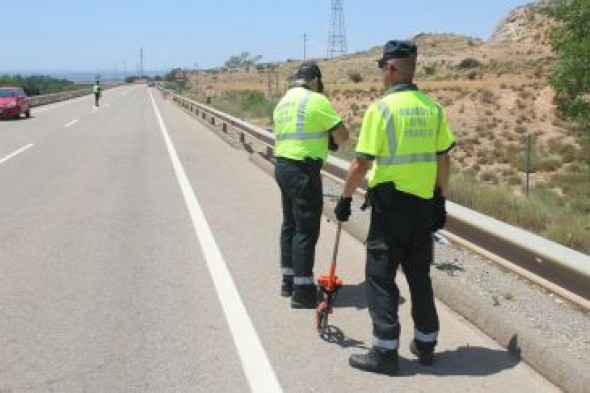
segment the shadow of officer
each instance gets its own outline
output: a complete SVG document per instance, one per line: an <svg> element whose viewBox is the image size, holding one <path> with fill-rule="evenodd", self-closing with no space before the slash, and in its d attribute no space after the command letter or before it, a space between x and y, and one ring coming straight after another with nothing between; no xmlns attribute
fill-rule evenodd
<svg viewBox="0 0 590 393"><path fill-rule="evenodd" d="M475 346L461 346L454 350L448 350L437 353L437 357L441 360L437 367L423 367L416 361L400 358L400 363L401 367L398 376L411 376L419 374L441 376L487 376L499 373L505 370L513 368L521 361L519 356L507 350L498 350Z"/></svg>

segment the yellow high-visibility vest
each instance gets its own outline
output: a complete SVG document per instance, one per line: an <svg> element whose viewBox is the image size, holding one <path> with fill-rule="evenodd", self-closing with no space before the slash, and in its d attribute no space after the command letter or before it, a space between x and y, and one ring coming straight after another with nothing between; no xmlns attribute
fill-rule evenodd
<svg viewBox="0 0 590 393"><path fill-rule="evenodd" d="M390 89L385 97L370 106L365 113L355 153L361 158L364 156L375 161L369 175L369 187L372 188L382 183L394 182L396 189L426 199L432 198L437 175L437 154L444 154L454 147L454 137L445 112L439 104L414 85L396 85Z"/></svg>
<svg viewBox="0 0 590 393"><path fill-rule="evenodd" d="M329 133L341 124L342 120L326 97L321 94L312 91L304 87L291 87L277 105L273 113L273 119L275 135L275 156L298 160L309 158L325 160L328 155L328 143Z"/></svg>

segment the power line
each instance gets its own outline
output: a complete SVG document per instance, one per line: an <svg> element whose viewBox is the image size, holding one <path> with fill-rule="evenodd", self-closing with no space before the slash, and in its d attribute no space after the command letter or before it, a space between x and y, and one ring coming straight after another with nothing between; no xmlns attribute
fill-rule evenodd
<svg viewBox="0 0 590 393"><path fill-rule="evenodd" d="M331 18L329 36L327 53L327 57L332 58L339 55L345 54L347 53L346 30L344 18L343 0L331 0Z"/></svg>

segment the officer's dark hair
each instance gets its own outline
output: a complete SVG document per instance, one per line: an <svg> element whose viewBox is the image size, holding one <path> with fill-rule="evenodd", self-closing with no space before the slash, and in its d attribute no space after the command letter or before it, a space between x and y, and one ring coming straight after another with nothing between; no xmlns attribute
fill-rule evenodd
<svg viewBox="0 0 590 393"><path fill-rule="evenodd" d="M324 90L324 86L322 80L322 76L321 71L319 67L315 62L311 61L306 61L300 65L294 76L295 84L299 84L296 82L302 80L305 82L301 85L309 89L309 83L315 79L317 79L317 84L318 92L322 93Z"/></svg>
<svg viewBox="0 0 590 393"><path fill-rule="evenodd" d="M316 78L321 79L322 77L321 71L319 67L315 62L311 61L303 62L298 69L295 74L295 79L302 79L306 81L310 81Z"/></svg>
<svg viewBox="0 0 590 393"><path fill-rule="evenodd" d="M384 45L382 58L377 60L379 68L384 68L395 69L398 75L398 80L403 83L410 83L413 79L416 67L418 50L416 44L410 41L402 40L390 40Z"/></svg>

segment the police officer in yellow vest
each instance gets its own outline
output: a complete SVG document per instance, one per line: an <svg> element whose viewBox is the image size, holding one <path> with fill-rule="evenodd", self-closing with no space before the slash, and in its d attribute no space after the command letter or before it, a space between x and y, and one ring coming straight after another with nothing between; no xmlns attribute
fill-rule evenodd
<svg viewBox="0 0 590 393"><path fill-rule="evenodd" d="M344 144L348 138L348 132L340 117L327 98L323 94L322 73L315 62L305 62L300 66L288 91L276 106L273 115L275 131L275 155L276 159L275 176L281 191L283 216L280 240L281 248L281 267L282 273L281 296L291 297L291 308L316 308L317 290L313 275L315 248L319 236L320 222L323 204L322 183L320 175L321 168L328 155L329 145Z"/></svg>
<svg viewBox="0 0 590 393"><path fill-rule="evenodd" d="M98 107L99 105L99 100L101 96L102 89L100 85L100 82L97 80L94 85L93 88L93 92L95 99L95 107Z"/></svg>
<svg viewBox="0 0 590 393"><path fill-rule="evenodd" d="M397 355L400 333L398 317L399 291L394 279L400 263L410 288L415 339L410 343L410 350L424 366L432 364L439 328L429 271L433 256L432 232L443 227L446 219L445 200L448 184L450 160L448 153L454 146L454 137L445 113L440 105L412 83L417 61L417 47L413 42L393 40L385 44L382 57L378 62L388 91L384 97L369 107L364 116L354 159L350 166L343 192L334 212L340 221L347 221L351 213L351 197L368 172L369 200L371 207L371 222L367 241L366 282L366 296L373 327L372 349L368 353L352 355L349 360L351 366L362 370L395 375L398 368Z"/></svg>

